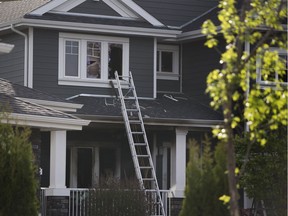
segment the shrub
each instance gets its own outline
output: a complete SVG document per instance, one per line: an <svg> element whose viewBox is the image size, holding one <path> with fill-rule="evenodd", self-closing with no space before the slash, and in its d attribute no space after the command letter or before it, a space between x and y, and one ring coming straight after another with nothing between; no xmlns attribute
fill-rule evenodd
<svg viewBox="0 0 288 216"><path fill-rule="evenodd" d="M36 170L33 156L32 147L29 141L30 130L26 128L22 128L14 127L8 124L4 124L0 122L0 216L16 216L20 215L27 216L36 216L38 213L37 209L38 207L38 201L36 193L37 191L37 181L35 176ZM4 118L0 118L0 120Z"/></svg>
<svg viewBox="0 0 288 216"><path fill-rule="evenodd" d="M115 179L109 178L102 184L97 186L97 188L91 189L90 188L88 196L86 200L88 208L88 215L91 216L136 216L146 216L150 215L148 209L148 202L144 191L139 189L139 184L134 181L129 181L124 183L119 181Z"/></svg>
<svg viewBox="0 0 288 216"><path fill-rule="evenodd" d="M219 201L219 197L223 195L228 193L228 189L227 176L225 175L226 165L226 154L224 148L224 143L219 143L216 147L214 154L211 149L211 143L207 136L203 142L203 147L199 149L199 145L194 139L190 143L190 159L187 167L186 174L187 178L185 192L185 199L184 199L180 216L195 216L220 215L222 216L229 215L229 212L226 206Z"/></svg>

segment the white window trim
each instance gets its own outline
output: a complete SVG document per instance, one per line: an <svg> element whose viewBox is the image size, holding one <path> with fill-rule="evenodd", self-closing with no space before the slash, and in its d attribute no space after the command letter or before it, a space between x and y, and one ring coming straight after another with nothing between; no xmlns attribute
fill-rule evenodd
<svg viewBox="0 0 288 216"><path fill-rule="evenodd" d="M256 63L256 73L257 77L256 78L256 82L260 84L260 85L264 87L265 86L275 86L276 84L275 82L271 81L266 81L261 79L261 59L259 58L257 58ZM283 55L283 54L287 56L286 59L288 59L288 55L286 50L280 48L274 47L272 47L268 50L271 51L277 51L279 55ZM288 82L280 82L281 85L288 86ZM278 79L278 74L276 71L275 78L277 81Z"/></svg>
<svg viewBox="0 0 288 216"><path fill-rule="evenodd" d="M59 53L58 62L59 60L58 69L58 85L65 85L99 87L110 87L110 81L112 81L108 79L108 43L115 43L122 44L123 48L122 69L123 76L128 76L129 72L129 38L125 38L106 36L99 36L82 34L64 33L59 33ZM90 41L101 42L101 78L99 79L86 78L86 50L86 41ZM72 40L79 41L79 52L78 77L65 76L65 40Z"/></svg>
<svg viewBox="0 0 288 216"><path fill-rule="evenodd" d="M166 45L158 44L156 54L157 56L157 52L160 51L165 51L172 52L173 54L173 69L172 73L170 72L161 72L157 71L157 79L170 80L179 80L179 46L175 45ZM155 64L157 64L157 59L156 62Z"/></svg>

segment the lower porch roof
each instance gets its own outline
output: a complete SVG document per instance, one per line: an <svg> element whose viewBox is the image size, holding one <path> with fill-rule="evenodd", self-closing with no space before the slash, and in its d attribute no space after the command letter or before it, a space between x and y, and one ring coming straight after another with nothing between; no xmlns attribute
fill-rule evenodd
<svg viewBox="0 0 288 216"><path fill-rule="evenodd" d="M185 94L158 94L156 99L147 99L139 98L139 103L144 122L145 124L152 125L183 126L212 127L221 124L223 121L222 115L208 106L201 103L195 99ZM94 95L89 95L81 94L70 99L70 100L75 103L83 104L83 107L77 111L74 115L94 122L111 123L119 123L123 124L123 119L121 111L121 105L120 100L115 97L102 97Z"/></svg>

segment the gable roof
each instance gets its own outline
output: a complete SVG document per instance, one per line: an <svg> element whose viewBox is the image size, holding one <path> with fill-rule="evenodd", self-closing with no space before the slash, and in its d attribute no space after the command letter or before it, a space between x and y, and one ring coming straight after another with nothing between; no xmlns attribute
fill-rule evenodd
<svg viewBox="0 0 288 216"><path fill-rule="evenodd" d="M196 18L212 8L218 5L219 1L217 0L160 0L134 0L134 2L140 6L161 22L167 26L180 27L186 23Z"/></svg>

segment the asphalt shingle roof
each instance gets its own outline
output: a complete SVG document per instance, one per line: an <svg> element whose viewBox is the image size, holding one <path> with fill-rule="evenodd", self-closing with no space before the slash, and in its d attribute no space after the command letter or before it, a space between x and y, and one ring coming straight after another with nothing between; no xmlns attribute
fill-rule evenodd
<svg viewBox="0 0 288 216"><path fill-rule="evenodd" d="M8 95L12 97L16 97L34 99L43 100L57 102L71 103L70 101L59 98L37 90L36 89L28 88L24 86L17 84L15 84L7 80L0 78L0 94L4 94Z"/></svg>
<svg viewBox="0 0 288 216"><path fill-rule="evenodd" d="M18 114L35 115L39 116L52 117L68 119L76 119L78 118L69 114L42 106L34 103L31 103L19 98L26 98L43 100L52 101L63 102L63 100L49 95L45 93L19 85L12 83L3 79L0 79L0 105L1 110L0 111L4 111Z"/></svg>
<svg viewBox="0 0 288 216"><path fill-rule="evenodd" d="M16 20L22 17L27 13L28 13L37 8L45 4L51 0L17 0L15 1L4 1L1 3L0 4L0 23L5 23L7 22Z"/></svg>

